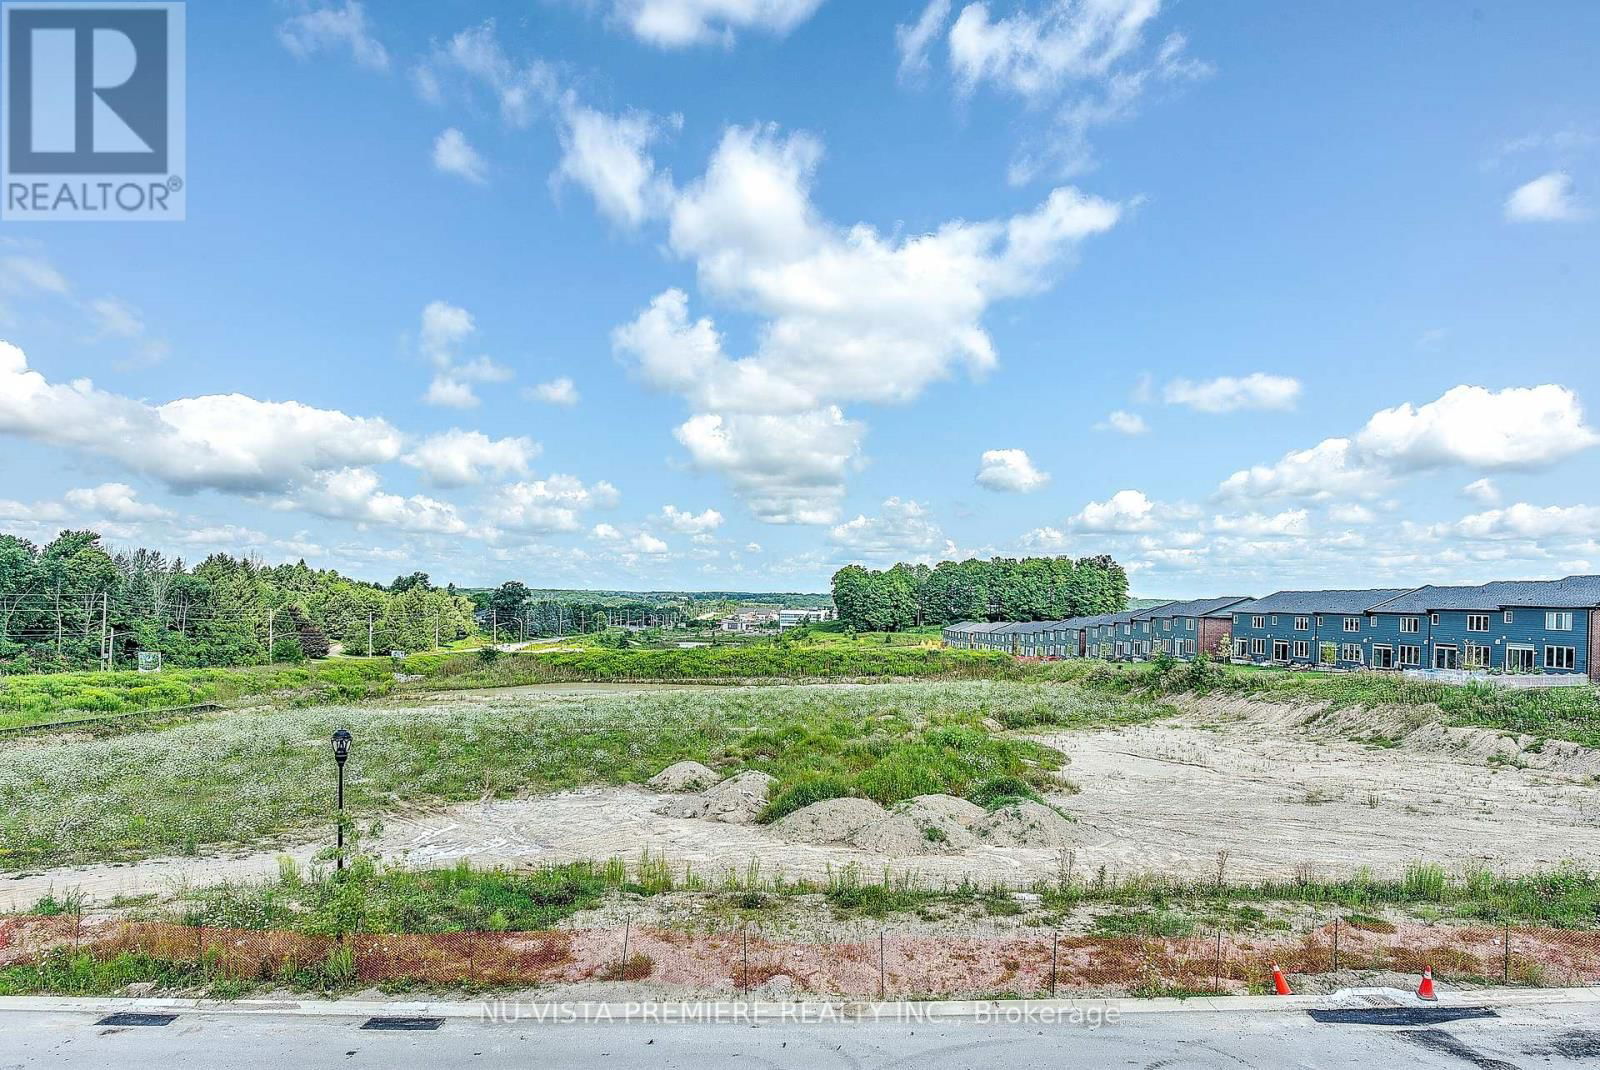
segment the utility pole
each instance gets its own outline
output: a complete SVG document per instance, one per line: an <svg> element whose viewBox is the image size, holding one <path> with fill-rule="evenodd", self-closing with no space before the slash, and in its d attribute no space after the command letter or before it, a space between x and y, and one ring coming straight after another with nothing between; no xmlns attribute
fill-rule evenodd
<svg viewBox="0 0 1600 1070"><path fill-rule="evenodd" d="M497 608L491 608L491 646L497 645L498 641L497 618Z"/></svg>
<svg viewBox="0 0 1600 1070"><path fill-rule="evenodd" d="M110 649L108 634L108 614L109 592L102 594L101 646L101 650L103 671L109 671Z"/></svg>
<svg viewBox="0 0 1600 1070"><path fill-rule="evenodd" d="M368 632L368 657L373 656L373 612L369 609Z"/></svg>
<svg viewBox="0 0 1600 1070"><path fill-rule="evenodd" d="M275 644L274 616L275 610L269 607L268 616L269 633L268 652L269 661L271 660L272 650Z"/></svg>
<svg viewBox="0 0 1600 1070"><path fill-rule="evenodd" d="M436 612L434 615L434 638L433 649L436 650L440 647L440 614Z"/></svg>

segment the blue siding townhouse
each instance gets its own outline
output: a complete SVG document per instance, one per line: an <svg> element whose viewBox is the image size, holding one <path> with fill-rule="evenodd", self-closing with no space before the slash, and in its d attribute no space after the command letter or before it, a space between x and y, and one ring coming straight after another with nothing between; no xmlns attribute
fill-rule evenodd
<svg viewBox="0 0 1600 1070"><path fill-rule="evenodd" d="M1472 587L1423 587L1393 599L1376 609L1381 626L1373 637L1368 664L1375 668L1492 669L1512 673L1584 674L1600 682L1600 576L1573 576L1551 581L1499 581Z"/></svg>
<svg viewBox="0 0 1600 1070"><path fill-rule="evenodd" d="M1231 607L1233 658L1258 664L1329 665L1344 668L1365 667L1373 637L1381 632L1376 607L1409 592L1409 588L1352 590L1282 591Z"/></svg>
<svg viewBox="0 0 1600 1070"><path fill-rule="evenodd" d="M1148 621L1152 653L1164 652L1178 658L1193 658L1201 651L1216 655L1223 634L1231 632L1231 608L1250 600L1247 596L1224 596L1213 598L1170 603L1140 611L1137 616ZM1226 658L1231 651L1221 651Z"/></svg>

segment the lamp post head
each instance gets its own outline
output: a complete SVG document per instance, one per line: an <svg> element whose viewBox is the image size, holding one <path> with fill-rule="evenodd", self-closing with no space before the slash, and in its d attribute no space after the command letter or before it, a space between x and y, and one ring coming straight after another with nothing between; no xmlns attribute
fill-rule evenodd
<svg viewBox="0 0 1600 1070"><path fill-rule="evenodd" d="M332 736L332 745L335 762L342 766L346 762L352 738L351 733L347 730L342 728L335 731Z"/></svg>

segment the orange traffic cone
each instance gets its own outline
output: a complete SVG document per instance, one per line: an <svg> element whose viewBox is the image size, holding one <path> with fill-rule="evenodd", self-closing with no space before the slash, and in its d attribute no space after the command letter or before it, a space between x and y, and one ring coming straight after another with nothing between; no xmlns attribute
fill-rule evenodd
<svg viewBox="0 0 1600 1070"><path fill-rule="evenodd" d="M1428 1001L1436 1001L1438 997L1436 993L1431 968L1425 967L1422 974L1422 978L1417 993L1418 998Z"/></svg>
<svg viewBox="0 0 1600 1070"><path fill-rule="evenodd" d="M1275 994L1280 996L1292 994L1291 990L1279 965L1274 964L1272 968L1272 977Z"/></svg>

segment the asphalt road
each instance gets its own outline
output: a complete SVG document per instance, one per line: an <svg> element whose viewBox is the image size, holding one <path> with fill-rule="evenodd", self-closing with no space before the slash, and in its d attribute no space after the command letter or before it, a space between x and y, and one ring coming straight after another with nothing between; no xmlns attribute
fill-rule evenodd
<svg viewBox="0 0 1600 1070"><path fill-rule="evenodd" d="M1395 1024L1324 1023L1303 1012L1162 1013L1128 1015L1093 1028L1080 1023L866 1022L731 1024L598 1023L533 1025L446 1018L433 1032L362 1030L362 1019L185 1012L167 1026L104 1026L97 1014L49 1011L0 1011L0 1068L65 1067L171 1070L190 1068L372 1067L387 1070L457 1066L492 1068L709 1068L754 1066L803 1070L868 1070L901 1066L918 1070L1133 1067L1138 1068L1436 1068L1490 1070L1600 1066L1600 1012L1592 1005L1545 1008L1501 1008L1494 1017Z"/></svg>

